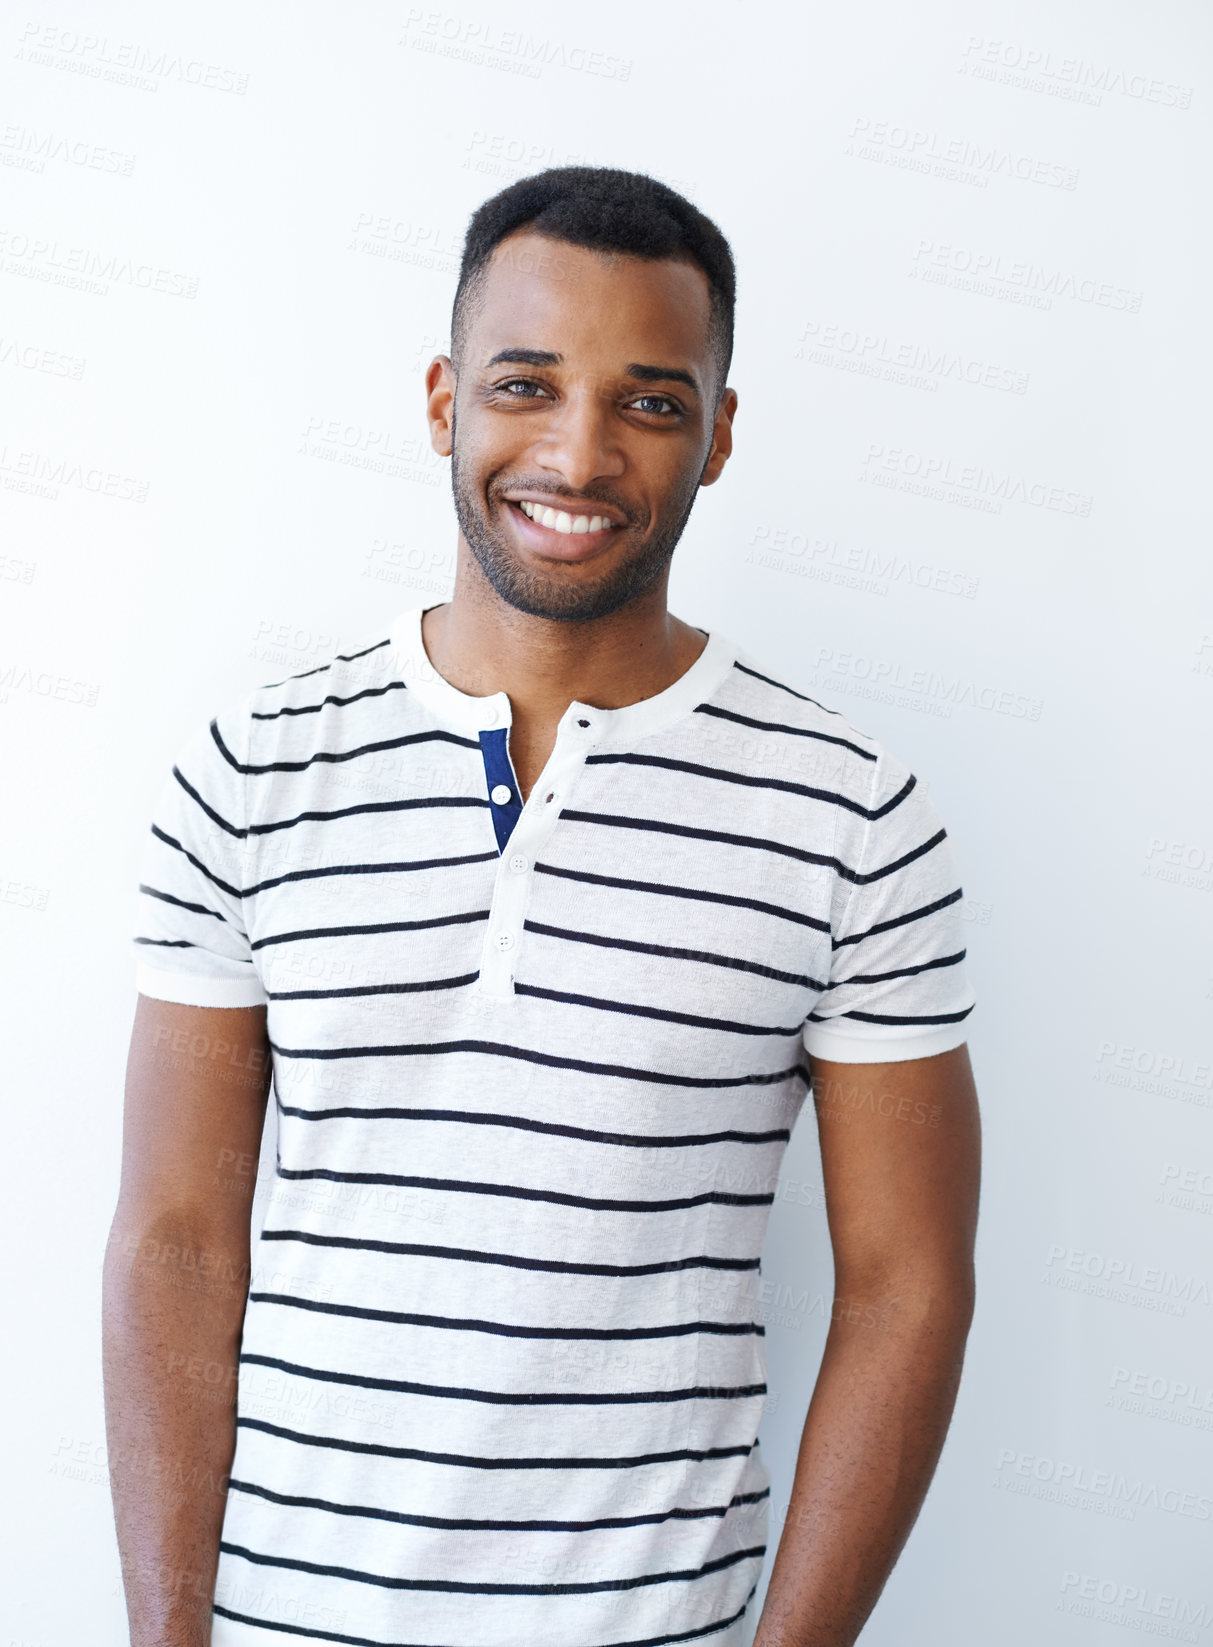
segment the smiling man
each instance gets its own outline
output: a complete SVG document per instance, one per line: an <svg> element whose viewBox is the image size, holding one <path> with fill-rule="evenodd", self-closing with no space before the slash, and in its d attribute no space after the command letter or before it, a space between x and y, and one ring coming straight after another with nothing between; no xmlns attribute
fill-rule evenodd
<svg viewBox="0 0 1213 1647"><path fill-rule="evenodd" d="M679 195L643 175L570 167L523 180L480 207L469 229L453 313L452 348L426 375L434 450L450 456L459 537L452 599L401 613L370 644L236 702L188 744L158 807L145 859L122 1183L106 1265L105 1374L114 1500L134 1647L266 1647L292 1637L376 1647L641 1647L702 1640L723 1647L843 1647L856 1639L917 1516L948 1428L971 1314L979 1150L956 873L945 832L915 775L877 742L726 638L667 611L668 566L699 490L722 476L732 444L733 259L719 230ZM810 1090L818 1121L835 1275L833 1313L784 1515L771 1516L769 1468L756 1439L766 1393L760 1257L784 1148ZM248 1219L271 1064L279 1144L271 1191L252 1260ZM779 1542L761 1618L751 1605L774 1532Z"/></svg>

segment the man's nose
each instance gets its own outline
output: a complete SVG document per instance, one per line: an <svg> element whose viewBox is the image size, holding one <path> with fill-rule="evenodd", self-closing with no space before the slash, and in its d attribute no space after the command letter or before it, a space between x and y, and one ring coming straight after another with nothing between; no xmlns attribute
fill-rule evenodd
<svg viewBox="0 0 1213 1647"><path fill-rule="evenodd" d="M600 479L618 479L624 472L626 463L611 397L600 389L588 388L566 398L545 422L543 433L534 451L537 462L545 469L559 474L574 493Z"/></svg>

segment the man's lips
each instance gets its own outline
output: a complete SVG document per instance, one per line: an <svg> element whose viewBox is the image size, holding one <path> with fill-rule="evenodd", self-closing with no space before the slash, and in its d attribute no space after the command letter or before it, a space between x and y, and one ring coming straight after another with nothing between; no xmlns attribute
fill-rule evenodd
<svg viewBox="0 0 1213 1647"><path fill-rule="evenodd" d="M591 502L534 495L504 499L506 511L516 536L528 547L548 557L570 560L584 558L606 546L623 526L619 510Z"/></svg>

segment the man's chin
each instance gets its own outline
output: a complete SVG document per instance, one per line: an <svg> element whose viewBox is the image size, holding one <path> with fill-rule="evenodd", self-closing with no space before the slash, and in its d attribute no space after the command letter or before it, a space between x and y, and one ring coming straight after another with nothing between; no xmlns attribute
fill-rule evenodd
<svg viewBox="0 0 1213 1647"><path fill-rule="evenodd" d="M624 606L635 593L629 586L616 587L617 581L607 576L590 581L582 577L571 579L557 570L551 573L521 568L515 565L487 567L481 565L498 596L513 608L528 615L558 622L591 622Z"/></svg>
<svg viewBox="0 0 1213 1647"><path fill-rule="evenodd" d="M635 564L617 565L598 575L588 574L583 563L549 561L545 565L527 564L506 544L495 536L470 535L464 528L464 536L482 572L499 597L512 608L527 615L557 622L588 623L612 614L638 596L652 582L652 577L638 577Z"/></svg>

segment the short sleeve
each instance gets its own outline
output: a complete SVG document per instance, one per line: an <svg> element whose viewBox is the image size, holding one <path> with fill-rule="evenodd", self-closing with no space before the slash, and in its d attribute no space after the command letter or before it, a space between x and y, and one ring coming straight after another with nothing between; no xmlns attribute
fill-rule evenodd
<svg viewBox="0 0 1213 1647"><path fill-rule="evenodd" d="M244 849L248 834L242 764L247 764L248 704L243 702L215 719L185 744L158 797L142 853L134 938L138 992L165 1001L209 1007L261 1006L267 998L259 977L244 920Z"/></svg>
<svg viewBox="0 0 1213 1647"><path fill-rule="evenodd" d="M963 1044L975 999L966 973L961 888L948 834L924 789L907 767L883 751L877 762L858 864L840 867L851 888L832 936L832 960L828 984L805 1023L801 1037L808 1052L820 1059L843 1062L885 1062L932 1056Z"/></svg>

